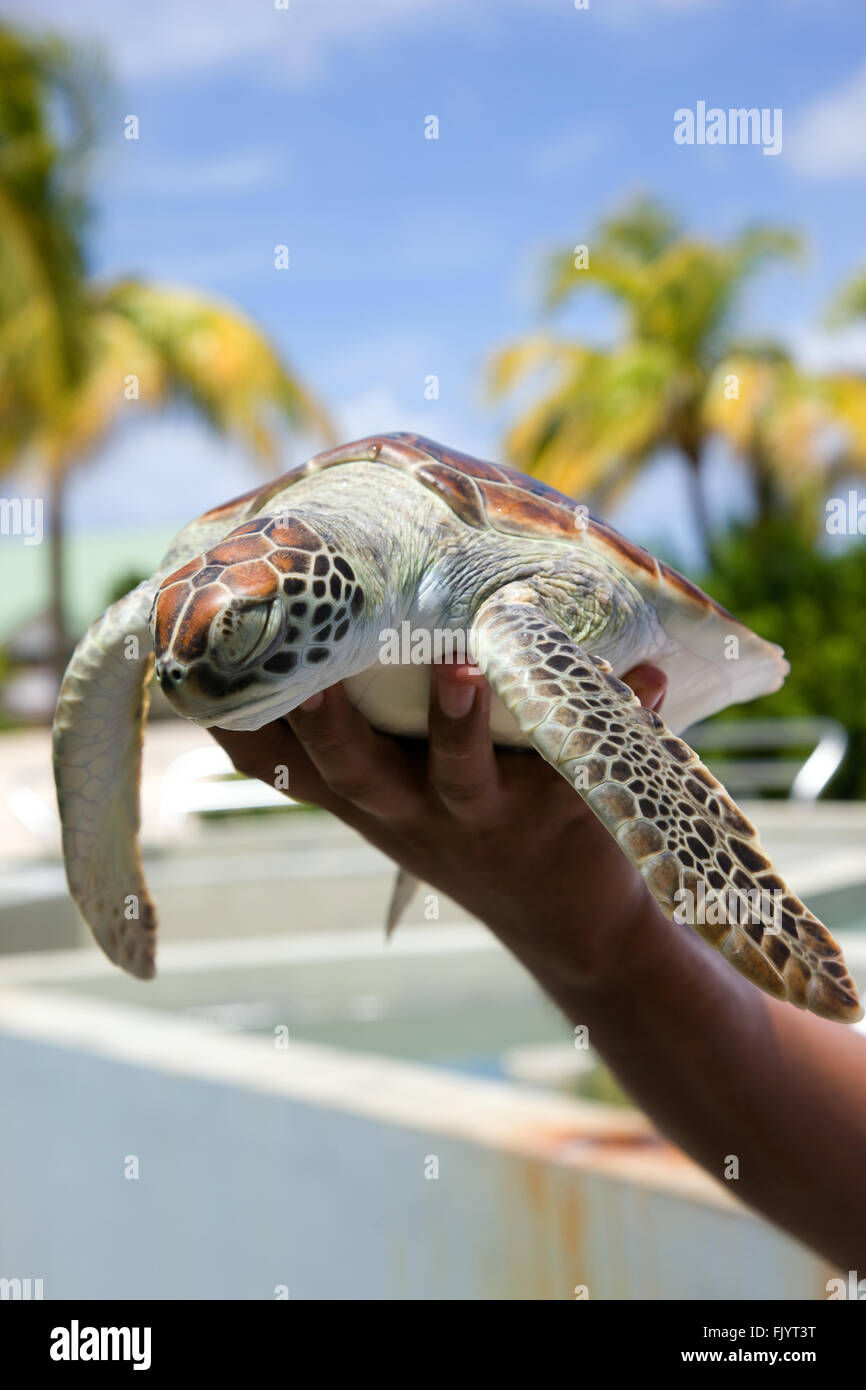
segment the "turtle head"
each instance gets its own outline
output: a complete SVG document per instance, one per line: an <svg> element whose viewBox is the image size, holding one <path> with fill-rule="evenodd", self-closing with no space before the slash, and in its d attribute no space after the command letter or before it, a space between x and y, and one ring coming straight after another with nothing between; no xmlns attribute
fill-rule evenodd
<svg viewBox="0 0 866 1390"><path fill-rule="evenodd" d="M271 516L243 525L212 549L165 578L156 595L150 621L154 645L156 679L177 712L203 725L252 730L282 715L313 694L349 674L361 648L365 597L353 566L334 543L298 517Z"/></svg>

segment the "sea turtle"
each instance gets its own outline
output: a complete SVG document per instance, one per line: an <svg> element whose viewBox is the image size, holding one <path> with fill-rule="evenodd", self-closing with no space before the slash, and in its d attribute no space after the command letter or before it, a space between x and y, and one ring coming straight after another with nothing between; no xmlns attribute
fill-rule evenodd
<svg viewBox="0 0 866 1390"><path fill-rule="evenodd" d="M777 690L789 670L781 649L755 635L684 577L550 487L505 466L480 461L412 433L375 436L324 452L279 478L203 515L179 534L156 574L109 608L79 643L62 684L55 724L54 753L66 868L72 894L108 957L142 979L154 974L156 920L142 874L137 842L140 758L151 671L176 711L204 727L251 730L284 715L313 694L342 679L355 706L381 731L416 736L425 734L428 672L424 664L388 664L382 649L395 633L464 633L495 694L492 730L499 744L531 745L572 783L641 874L667 915L689 923L748 978L771 994L828 1018L851 1022L862 1016L855 986L832 936L774 872L752 825L676 731L730 704ZM645 709L618 676L642 661L661 667L670 679L664 719Z"/></svg>

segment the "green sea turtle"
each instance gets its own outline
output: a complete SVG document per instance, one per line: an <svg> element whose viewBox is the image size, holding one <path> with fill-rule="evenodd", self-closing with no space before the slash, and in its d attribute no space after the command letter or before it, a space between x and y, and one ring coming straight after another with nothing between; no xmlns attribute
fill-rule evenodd
<svg viewBox="0 0 866 1390"><path fill-rule="evenodd" d="M676 731L726 706L778 689L789 669L780 648L759 638L686 579L563 495L507 467L477 460L411 434L388 434L336 448L208 513L181 531L157 572L98 618L76 649L62 684L54 731L55 769L69 889L110 959L143 979L154 973L157 920L142 875L137 839L140 757L151 670L176 711L202 726L252 730L284 715L313 694L342 679L356 707L383 732L425 734L428 669L381 659L395 633L464 633L495 694L492 730L499 744L531 745L574 786L641 874L668 917L688 921L742 973L768 993L832 1019L852 1022L862 1015L855 987L833 938L776 874L747 819ZM645 710L617 676L642 661L661 667L670 679L664 718Z"/></svg>

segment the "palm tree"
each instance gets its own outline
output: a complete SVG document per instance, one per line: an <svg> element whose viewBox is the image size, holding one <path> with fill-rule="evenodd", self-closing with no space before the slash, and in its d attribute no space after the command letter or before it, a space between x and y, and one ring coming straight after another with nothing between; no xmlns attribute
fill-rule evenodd
<svg viewBox="0 0 866 1390"><path fill-rule="evenodd" d="M65 494L71 471L86 462L119 422L134 412L180 400L221 433L237 436L256 456L274 461L280 429L286 426L330 436L327 417L258 329L238 309L198 292L131 279L102 285L87 279L83 246L84 204L71 190L92 128L89 100L74 53L57 42L37 42L0 29L0 468L9 468L25 455L44 466L48 474L52 612L58 670L63 670L68 652L64 574ZM69 108L62 124L74 133L65 146L56 141L50 119L59 93Z"/></svg>
<svg viewBox="0 0 866 1390"><path fill-rule="evenodd" d="M704 418L709 429L717 429L748 468L752 481L755 503L755 522L759 528L783 515L791 519L804 536L815 541L825 517L823 499L848 476L866 471L866 378L850 371L812 375L802 370L784 354L746 357L734 353L718 369L708 391ZM725 395L724 383L733 372L738 379L738 397L735 409Z"/></svg>
<svg viewBox="0 0 866 1390"><path fill-rule="evenodd" d="M848 478L866 473L866 374L848 369L810 375L802 371L780 350L743 356L735 352L717 370L707 395L705 417L708 425L722 433L751 470L756 496L756 520L760 526L782 513L793 517L804 536L814 539L825 516L822 500ZM836 328L866 320L866 272L860 272L839 289L826 315L828 325ZM739 384L736 409L731 409L723 388L727 373L735 373Z"/></svg>
<svg viewBox="0 0 866 1390"><path fill-rule="evenodd" d="M837 293L830 307L827 320L833 325L840 326L859 321L866 321L866 270L862 270L854 275Z"/></svg>
<svg viewBox="0 0 866 1390"><path fill-rule="evenodd" d="M611 348L594 347L545 334L504 348L493 360L489 378L495 397L514 391L540 372L545 379L539 396L509 430L506 446L510 456L524 470L537 473L566 492L592 495L599 505L608 505L627 489L660 448L674 448L685 464L696 527L709 554L712 544L712 525L702 488L701 467L708 439L723 423L714 408L719 390L733 392L734 367L782 360L780 351L765 344L736 346L730 339L730 324L740 291L750 276L770 260L796 254L799 244L794 234L774 227L753 227L726 244L683 236L666 212L653 201L641 198L628 205L622 214L603 222L587 254L558 254L551 263L546 298L548 308L557 308L579 291L594 287L610 295L624 312L623 339Z"/></svg>
<svg viewBox="0 0 866 1390"><path fill-rule="evenodd" d="M0 27L0 423L0 466L7 466L29 442L34 430L50 411L58 389L76 381L85 352L79 317L84 277L83 230L87 212L76 188L82 178L82 164L92 136L91 109L85 82L69 50L57 41L27 39ZM69 133L62 144L56 132L61 125ZM49 106L60 119L49 120Z"/></svg>
<svg viewBox="0 0 866 1390"><path fill-rule="evenodd" d="M47 469L49 491L52 615L60 665L68 655L64 583L65 495L72 471L87 461L116 425L143 409L159 407L174 400L188 404L219 433L238 437L254 455L273 466L277 460L279 427L284 423L328 437L332 431L324 413L249 319L236 309L209 296L181 288L130 280L86 287L83 318L88 349L85 370L64 390L59 391L31 437L34 450Z"/></svg>
<svg viewBox="0 0 866 1390"><path fill-rule="evenodd" d="M835 480L866 473L866 374L861 370L836 373L827 385L835 419L843 428L844 440L835 462L834 470ZM866 270L862 270L841 287L831 303L827 317L828 324L833 327L842 327L854 324L866 324Z"/></svg>

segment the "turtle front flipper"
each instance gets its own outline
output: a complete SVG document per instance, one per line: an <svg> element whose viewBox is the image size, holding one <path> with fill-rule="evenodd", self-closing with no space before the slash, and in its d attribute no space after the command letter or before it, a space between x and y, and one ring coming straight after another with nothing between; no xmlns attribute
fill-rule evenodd
<svg viewBox="0 0 866 1390"><path fill-rule="evenodd" d="M614 677L608 663L583 651L549 616L529 584L509 584L480 607L472 629L473 654L494 689L540 754L574 786L643 877L666 916L691 926L745 976L768 993L834 1021L856 1022L862 1015L855 985L832 935L782 882L763 850L752 825L688 745L672 734L658 715L644 709L629 687Z"/></svg>
<svg viewBox="0 0 866 1390"><path fill-rule="evenodd" d="M149 697L147 687L154 660L148 618L157 584L149 579L109 608L90 628L76 648L62 682L54 724L54 770L62 830L64 859L71 894L108 958L140 978L151 978L155 972L156 915L144 880L138 844L141 752Z"/></svg>

